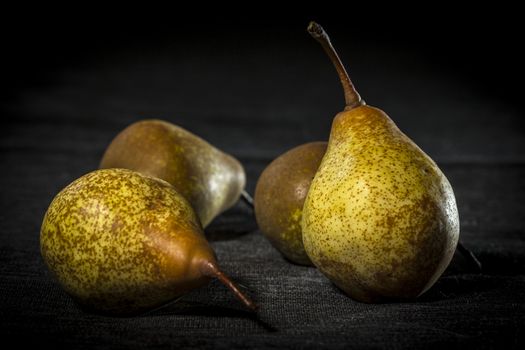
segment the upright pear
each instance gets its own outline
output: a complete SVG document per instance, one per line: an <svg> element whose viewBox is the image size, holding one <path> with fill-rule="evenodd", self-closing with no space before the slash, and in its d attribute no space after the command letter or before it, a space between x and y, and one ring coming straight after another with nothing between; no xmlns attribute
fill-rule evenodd
<svg viewBox="0 0 525 350"><path fill-rule="evenodd" d="M312 21L308 28L309 33L321 43L336 67L345 91L346 108L334 117L327 151L313 180L304 205L302 224L304 247L312 262L332 281L354 299L365 302L374 302L417 297L431 287L449 264L458 243L459 231L459 216L453 191L449 182L433 160L408 138L382 110L366 105L355 89L322 27Z"/></svg>
<svg viewBox="0 0 525 350"><path fill-rule="evenodd" d="M100 164L100 168L126 168L167 181L190 202L199 217L201 224L205 227L218 215L235 204L239 199L245 185L246 179L244 169L238 160L216 148L201 138L178 126L162 120L144 120L132 124L119 133L112 141L106 150Z"/></svg>
<svg viewBox="0 0 525 350"><path fill-rule="evenodd" d="M105 169L89 173L71 183L54 198L44 217L40 234L41 252L45 263L66 291L84 307L97 312L116 315L131 315L154 309L167 303L195 288L203 286L215 277L224 283L251 309L256 305L243 294L219 268L213 251L206 240L200 223L193 209L184 197L165 181L125 169Z"/></svg>

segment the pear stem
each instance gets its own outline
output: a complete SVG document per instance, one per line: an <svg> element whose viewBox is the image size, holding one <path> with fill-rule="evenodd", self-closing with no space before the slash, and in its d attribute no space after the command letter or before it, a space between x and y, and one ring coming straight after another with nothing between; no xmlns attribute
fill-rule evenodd
<svg viewBox="0 0 525 350"><path fill-rule="evenodd" d="M337 53L332 45L329 37L323 28L318 23L311 21L308 26L307 30L311 36L319 42L332 61L338 74L343 87L346 105L345 110L349 110L365 104L361 97L355 88Z"/></svg>
<svg viewBox="0 0 525 350"><path fill-rule="evenodd" d="M461 241L459 241L457 247L458 251L468 260L469 260L471 264L477 271L478 272L482 272L482 265L478 258L476 257L474 253L463 245Z"/></svg>
<svg viewBox="0 0 525 350"><path fill-rule="evenodd" d="M241 193L241 197L244 202L249 206L252 208L254 207L254 201L252 196L245 190L244 189Z"/></svg>
<svg viewBox="0 0 525 350"><path fill-rule="evenodd" d="M258 309L258 305L240 290L238 286L224 273L212 262L206 262L204 266L202 271L205 275L209 277L216 278L233 292L236 297L247 307L253 311L255 311Z"/></svg>

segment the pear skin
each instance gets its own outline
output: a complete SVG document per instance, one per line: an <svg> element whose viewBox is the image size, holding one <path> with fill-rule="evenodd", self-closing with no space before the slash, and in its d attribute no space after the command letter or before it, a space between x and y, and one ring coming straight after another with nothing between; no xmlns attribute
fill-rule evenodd
<svg viewBox="0 0 525 350"><path fill-rule="evenodd" d="M307 30L319 41L334 63L345 92L346 108L334 118L326 153L313 180L304 205L302 224L304 248L315 266L347 294L358 301L369 302L411 298L419 296L431 287L450 263L458 242L459 234L459 218L454 194L450 183L432 159L407 137L383 111L366 105L357 92L322 27L312 22Z"/></svg>
<svg viewBox="0 0 525 350"><path fill-rule="evenodd" d="M55 197L45 215L42 225L40 239L42 256L49 269L67 292L84 307L97 312L116 315L132 315L157 308L192 290L207 284L212 277L220 278L215 255L205 238L198 218L187 200L165 181L124 169L105 169L89 173L70 184Z"/></svg>
<svg viewBox="0 0 525 350"><path fill-rule="evenodd" d="M284 153L269 164L262 173L258 180L255 192L254 203L256 219L260 230L276 249L282 253L287 259L295 263L305 265L313 265L304 249L301 230L302 208L312 180L319 166L327 146L327 142L311 142L294 148Z"/></svg>
<svg viewBox="0 0 525 350"><path fill-rule="evenodd" d="M132 124L119 133L109 145L104 154L100 164L100 168L126 168L167 181L188 200L195 210L204 228L218 215L235 204L238 200L245 186L246 178L243 167L237 159L219 150L201 138L180 127L162 120L144 120Z"/></svg>

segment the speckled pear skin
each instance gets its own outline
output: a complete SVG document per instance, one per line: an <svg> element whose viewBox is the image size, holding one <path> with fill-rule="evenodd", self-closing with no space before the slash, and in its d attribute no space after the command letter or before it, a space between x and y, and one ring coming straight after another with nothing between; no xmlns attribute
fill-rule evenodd
<svg viewBox="0 0 525 350"><path fill-rule="evenodd" d="M132 315L158 307L193 289L206 284L210 278L203 276L202 267L208 262L216 263L215 257L203 234L199 221L189 203L167 182L124 169L110 169L91 172L71 183L54 198L43 220L40 239L42 256L49 269L68 293L87 309L102 313L118 315Z"/></svg>
<svg viewBox="0 0 525 350"><path fill-rule="evenodd" d="M254 199L255 215L260 230L276 249L280 251L285 257L294 263L311 266L312 264L304 249L302 238L301 222L303 205L311 182L319 166L327 146L327 142L311 142L294 148L284 153L269 164L262 173L257 182Z"/></svg>
<svg viewBox="0 0 525 350"><path fill-rule="evenodd" d="M417 297L432 286L449 264L457 245L459 234L459 218L454 194L449 182L431 158L398 129L392 120L381 110L367 106L359 106L339 113L334 120L326 153L312 183L304 205L302 224L304 246L313 263L332 281L355 300L366 302L376 302Z"/></svg>
<svg viewBox="0 0 525 350"><path fill-rule="evenodd" d="M201 138L180 127L168 122L160 120L144 120L132 124L126 128L115 137L105 152L101 161L100 168L124 168L134 170L150 176L158 177L168 182L192 204L204 228L218 215L235 204L238 200L245 186L246 179L244 170L240 162L233 157L219 150Z"/></svg>

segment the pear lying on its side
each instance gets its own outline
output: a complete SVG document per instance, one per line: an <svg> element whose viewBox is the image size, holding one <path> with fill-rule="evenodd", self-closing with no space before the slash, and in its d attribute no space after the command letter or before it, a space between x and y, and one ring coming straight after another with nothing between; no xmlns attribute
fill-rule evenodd
<svg viewBox="0 0 525 350"><path fill-rule="evenodd" d="M71 183L55 197L45 215L41 229L41 252L46 264L67 292L85 307L98 312L119 315L130 315L153 309L169 302L195 288L205 285L212 278L216 277L224 283L251 309L255 305L219 270L214 253L205 238L199 221L190 204L168 182L125 169L108 169L91 172Z"/></svg>
<svg viewBox="0 0 525 350"><path fill-rule="evenodd" d="M199 217L201 224L205 227L218 215L235 204L239 199L245 185L246 179L244 169L237 159L219 150L201 138L180 127L165 121L157 120L143 120L130 125L116 136L106 150L100 164L100 168L126 168L167 181L190 202Z"/></svg>
<svg viewBox="0 0 525 350"><path fill-rule="evenodd" d="M312 264L304 249L302 238L301 222L303 205L312 180L318 168L327 146L327 142L311 142L294 148L284 153L269 164L260 176L255 190L254 203L256 219L261 232L265 235L275 248L291 261L298 264L308 265Z"/></svg>

